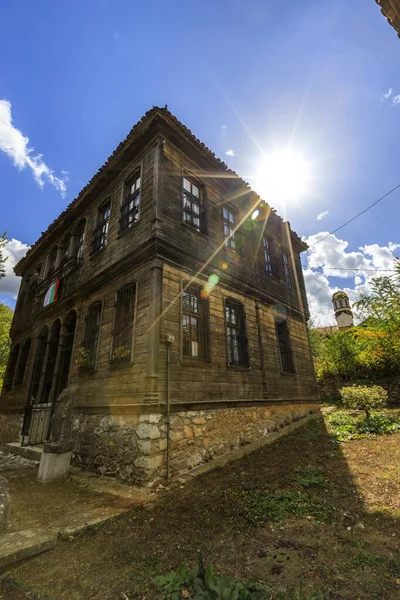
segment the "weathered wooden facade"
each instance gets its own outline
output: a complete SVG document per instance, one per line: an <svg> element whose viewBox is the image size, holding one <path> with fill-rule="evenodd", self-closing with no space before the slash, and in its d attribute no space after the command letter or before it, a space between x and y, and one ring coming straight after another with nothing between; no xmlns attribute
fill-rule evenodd
<svg viewBox="0 0 400 600"><path fill-rule="evenodd" d="M154 108L143 117L75 200L47 230L15 268L22 281L12 327L12 348L0 404L0 428L5 442L17 436L22 419L23 444L41 443L47 432L49 417L60 393L67 386L76 386L75 460L91 468L132 481L162 478L168 461L171 472L179 472L264 433L315 408L316 390L306 324L308 311L300 258L306 246L276 213L166 109Z"/></svg>

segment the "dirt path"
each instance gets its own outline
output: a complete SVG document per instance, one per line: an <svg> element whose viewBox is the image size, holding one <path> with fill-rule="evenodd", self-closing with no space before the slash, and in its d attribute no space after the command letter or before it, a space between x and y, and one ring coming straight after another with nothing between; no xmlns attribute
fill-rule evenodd
<svg viewBox="0 0 400 600"><path fill-rule="evenodd" d="M153 577L178 567L182 562L196 563L198 551L202 551L206 562L212 562L216 569L245 580L254 578L269 584L273 599L281 589L292 599L289 589L303 587L301 599L342 598L348 600L359 598L400 599L400 515L399 511L400 463L400 434L354 441L340 445L331 440L322 420L313 421L279 441L237 461L191 481L181 488L164 493L151 508L137 507L101 527L58 545L54 550L12 569L10 575L16 583L3 580L0 598L6 600L46 598L73 600L149 599L161 597L152 584ZM318 591L319 595L310 595L312 590Z"/></svg>

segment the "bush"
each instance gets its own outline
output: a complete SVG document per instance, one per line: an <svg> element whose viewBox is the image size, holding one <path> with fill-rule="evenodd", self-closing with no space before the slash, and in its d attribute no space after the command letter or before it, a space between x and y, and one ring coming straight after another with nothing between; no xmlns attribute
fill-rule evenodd
<svg viewBox="0 0 400 600"><path fill-rule="evenodd" d="M364 410L367 419L369 419L372 410L376 409L380 409L387 405L387 393L381 386L363 386L351 385L353 386L343 387L340 391L344 407L350 409Z"/></svg>

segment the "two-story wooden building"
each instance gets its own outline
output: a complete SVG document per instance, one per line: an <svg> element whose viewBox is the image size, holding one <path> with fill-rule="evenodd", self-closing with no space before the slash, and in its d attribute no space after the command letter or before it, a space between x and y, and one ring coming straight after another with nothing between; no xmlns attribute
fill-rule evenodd
<svg viewBox="0 0 400 600"><path fill-rule="evenodd" d="M140 120L79 195L42 235L15 268L22 281L11 331L12 347L0 404L2 441L14 441L22 431L22 444L40 444L47 436L50 416L61 391L69 385L76 388L74 461L90 468L131 481L153 480L164 475L167 463L171 472L181 472L316 408L315 380L306 324L308 312L300 255L307 247L281 218L165 108L154 107Z"/></svg>

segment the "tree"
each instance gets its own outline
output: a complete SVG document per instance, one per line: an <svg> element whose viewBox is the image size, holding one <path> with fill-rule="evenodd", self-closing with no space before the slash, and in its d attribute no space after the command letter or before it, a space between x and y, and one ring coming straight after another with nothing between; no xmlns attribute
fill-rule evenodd
<svg viewBox="0 0 400 600"><path fill-rule="evenodd" d="M4 232L3 235L0 235L0 279L4 277L5 277L5 268L4 264L6 261L8 257L4 257L3 254L2 250L6 245L8 241L6 237L6 232Z"/></svg>
<svg viewBox="0 0 400 600"><path fill-rule="evenodd" d="M377 322L375 321L396 323L400 327L400 259L396 258L394 261L394 275L374 278L370 283L371 293L364 293L360 294L354 306L360 319L369 323Z"/></svg>
<svg viewBox="0 0 400 600"><path fill-rule="evenodd" d="M8 357L11 345L11 340L9 334L12 320L13 316L13 311L11 308L0 303L0 389L2 388L3 382L4 377L7 365Z"/></svg>

